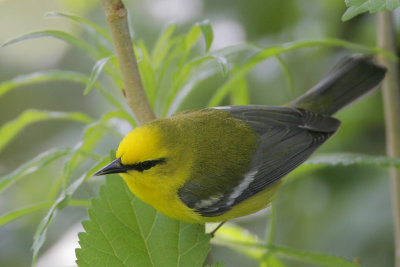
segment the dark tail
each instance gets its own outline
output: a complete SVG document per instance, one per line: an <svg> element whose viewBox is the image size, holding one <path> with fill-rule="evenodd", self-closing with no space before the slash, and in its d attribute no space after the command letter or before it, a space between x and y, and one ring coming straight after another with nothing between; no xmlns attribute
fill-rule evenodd
<svg viewBox="0 0 400 267"><path fill-rule="evenodd" d="M370 57L362 56L351 56L344 59L320 82L314 87L301 96L296 99L288 105L301 108L330 116L359 97L371 90L378 85L385 75L386 70L384 67L374 64Z"/></svg>

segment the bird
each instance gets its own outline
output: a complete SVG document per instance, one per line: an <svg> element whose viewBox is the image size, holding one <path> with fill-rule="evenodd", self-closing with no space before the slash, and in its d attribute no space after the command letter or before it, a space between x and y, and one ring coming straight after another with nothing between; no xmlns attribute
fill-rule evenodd
<svg viewBox="0 0 400 267"><path fill-rule="evenodd" d="M94 175L104 175L118 173L126 183L133 194L162 213L174 219L191 223L223 222L239 217L251 214L265 208L274 198L282 182L282 178L301 164L319 147L323 144L339 129L340 121L331 115L373 89L383 80L387 69L373 62L371 55L352 55L344 58L315 86L291 102L281 106L246 105L238 106L224 106L181 112L169 117L157 119L134 129L123 138L118 147L115 160L100 170Z"/></svg>

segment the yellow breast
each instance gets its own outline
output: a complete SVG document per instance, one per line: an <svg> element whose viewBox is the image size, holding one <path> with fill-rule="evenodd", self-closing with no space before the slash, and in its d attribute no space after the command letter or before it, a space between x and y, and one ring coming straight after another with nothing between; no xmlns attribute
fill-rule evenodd
<svg viewBox="0 0 400 267"><path fill-rule="evenodd" d="M162 213L172 218L192 223L202 223L201 217L195 213L189 208L183 204L183 202L179 198L176 192L177 189L173 190L171 186L168 182L160 184L160 177L153 177L149 175L141 175L139 180L134 174L121 173L120 174L132 192L139 198L146 203L152 206ZM144 184L142 178L147 179Z"/></svg>
<svg viewBox="0 0 400 267"><path fill-rule="evenodd" d="M132 175L124 173L120 174L132 192L143 201L157 209L160 212L174 219L192 223L196 223L217 222L224 221L251 214L264 208L271 202L277 191L276 188L281 184L279 182L263 191L242 202L235 206L229 211L222 215L214 217L203 217L196 213L185 205L183 203L179 198L175 191L172 191L170 185L166 184L156 184L160 181L158 177L154 177L148 176L144 178L149 182L144 183L137 179ZM142 179L143 175L139 177Z"/></svg>

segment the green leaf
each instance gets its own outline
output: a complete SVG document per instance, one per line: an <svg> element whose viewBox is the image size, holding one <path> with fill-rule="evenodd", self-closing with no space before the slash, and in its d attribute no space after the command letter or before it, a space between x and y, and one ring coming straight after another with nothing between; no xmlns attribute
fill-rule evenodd
<svg viewBox="0 0 400 267"><path fill-rule="evenodd" d="M163 116L168 115L168 116L176 112L181 104L184 100L197 85L213 75L220 73L224 76L227 74L228 63L227 59L225 55L219 54L213 54L193 59L185 64L179 71L173 82L173 86L167 97L167 101L164 102Z"/></svg>
<svg viewBox="0 0 400 267"><path fill-rule="evenodd" d="M231 94L230 96L232 105L249 105L250 102L249 97L248 87L246 77L243 77L243 78L239 80L235 87L231 92Z"/></svg>
<svg viewBox="0 0 400 267"><path fill-rule="evenodd" d="M47 70L49 71L44 71L27 74L18 76L13 79L9 81L4 82L0 84L0 96L20 86L38 83L52 81L64 81L80 83L84 85L88 84L89 78L87 75L77 72L72 71L56 70ZM103 89L99 83L95 83L94 85L103 95L110 103L123 112L124 110L119 100L114 97L114 96ZM112 56L111 60L114 58Z"/></svg>
<svg viewBox="0 0 400 267"><path fill-rule="evenodd" d="M96 45L96 49L98 50L98 57L104 57L109 56L112 52L112 38L104 28L100 27L94 23L91 22L86 19L72 14L57 12L51 12L44 15L48 18L65 18L73 21L78 23L83 26L86 30L95 37L91 39L93 39Z"/></svg>
<svg viewBox="0 0 400 267"><path fill-rule="evenodd" d="M84 90L83 94L86 95L88 94L93 87L98 78L104 67L108 62L111 58L112 57L106 57L97 61L94 66L89 77L89 79L87 82L86 88Z"/></svg>
<svg viewBox="0 0 400 267"><path fill-rule="evenodd" d="M150 103L154 106L155 101L157 92L156 77L154 69L152 65L151 59L149 55L148 51L143 42L139 41L137 46L133 46L135 47L135 51L139 58L137 63L138 63L139 70L140 72L140 76L142 77L143 85L146 91Z"/></svg>
<svg viewBox="0 0 400 267"><path fill-rule="evenodd" d="M369 47L360 45L342 40L338 39L327 39L323 40L313 40L301 41L295 42L280 46L275 46L264 49L259 52L253 56L240 68L232 75L232 77L219 88L216 91L207 105L210 107L218 106L222 101L231 91L239 80L243 78L251 69L261 62L271 57L275 57L281 54L296 50L301 48L317 46L323 46L342 47L350 49L358 50L370 53L379 53L391 58L392 59L397 59L397 57L389 52L375 47Z"/></svg>
<svg viewBox="0 0 400 267"><path fill-rule="evenodd" d="M174 105L178 104L179 106L180 102L176 103L176 96L180 91L184 91L184 97L186 97L194 87L194 86L187 87L191 90L185 90L186 88L185 83L187 83L195 85L196 83L191 82L190 79L200 82L213 74L217 73L218 69L212 66L204 66L208 75L204 76L204 71L196 71L202 67L203 63L206 63L214 59L219 65L223 71L226 71L226 59L221 56L216 56L210 55L196 58L186 63L179 71L176 76L173 80L173 85L172 89L168 94L167 99L164 104L164 108L163 113L164 117L168 112L169 107L170 108L172 103L175 102ZM179 99L183 101L182 94ZM202 78L196 78L196 76L200 76Z"/></svg>
<svg viewBox="0 0 400 267"><path fill-rule="evenodd" d="M113 112L109 112L103 115L103 117L98 121L87 126L84 130L82 141L77 144L70 153L70 157L66 161L64 168L64 187L68 184L72 171L82 164L87 158L86 154L91 152L102 138L104 137L106 133L111 133L115 135L119 140L123 137L112 128L106 126L106 122L111 119L116 118L121 118L125 119L128 115L124 112L120 111L115 111Z"/></svg>
<svg viewBox="0 0 400 267"><path fill-rule="evenodd" d="M113 94L109 93L103 88L98 84L96 83L95 85L96 87L106 99L109 103L116 107L119 111L125 114L124 117L127 121L131 123L132 126L135 126L136 124L133 119L131 115L125 110L121 103L121 101L116 98Z"/></svg>
<svg viewBox="0 0 400 267"><path fill-rule="evenodd" d="M266 249L264 246L259 245L260 241L258 237L247 230L239 226L232 223L227 223L217 231L214 238L210 240L212 244L225 246L233 249L244 254L253 259L258 260L262 259L264 253Z"/></svg>
<svg viewBox="0 0 400 267"><path fill-rule="evenodd" d="M303 262L308 263L314 264L318 266L329 267L360 267L360 265L341 257L324 254L305 251L298 250L284 247L273 247L272 249L274 254L278 256L282 256L286 258L289 258Z"/></svg>
<svg viewBox="0 0 400 267"><path fill-rule="evenodd" d="M276 228L277 228L276 223L276 206L275 201L272 201L270 207L269 218L269 222L267 227L266 236L265 238L268 246L272 246L275 244Z"/></svg>
<svg viewBox="0 0 400 267"><path fill-rule="evenodd" d="M42 209L47 208L51 206L51 203L42 203L38 204L32 205L31 206L23 208L18 210L12 211L4 215L0 216L0 227L23 216Z"/></svg>
<svg viewBox="0 0 400 267"><path fill-rule="evenodd" d="M204 266L206 267L225 267L225 264L221 262L217 262L215 263L214 263L211 265L208 264Z"/></svg>
<svg viewBox="0 0 400 267"><path fill-rule="evenodd" d="M294 85L293 78L292 76L289 68L285 61L280 57L278 56L276 56L276 58L280 64L282 68L284 74L288 89L290 92L294 92Z"/></svg>
<svg viewBox="0 0 400 267"><path fill-rule="evenodd" d="M82 222L86 233L79 234L81 248L76 250L77 262L79 267L88 266L161 266L165 267L172 266L202 266L210 248L209 243L209 235L205 234L203 225L189 224L171 219L157 212L153 208L142 202L133 195L120 177L114 175L106 177L106 183L100 190L100 199L92 200L92 207L89 211L89 221Z"/></svg>
<svg viewBox="0 0 400 267"><path fill-rule="evenodd" d="M371 13L384 12L382 11L388 10L392 11L398 7L400 6L400 0L346 0L345 3L348 8L343 15L342 18L343 21L346 21L360 14L368 11Z"/></svg>
<svg viewBox="0 0 400 267"><path fill-rule="evenodd" d="M169 106L166 115L169 116L175 113L179 108L181 104L190 92L200 83L206 79L210 77L216 73L216 71L211 68L209 69L203 69L203 70L196 73L179 91L176 95L172 102Z"/></svg>
<svg viewBox="0 0 400 267"><path fill-rule="evenodd" d="M64 149L65 150L58 149L56 150L51 150L43 153L37 156L30 161L22 165L12 172L0 178L0 192L1 192L11 185L25 176L32 173L41 168L42 168L58 159L68 154L71 151Z"/></svg>
<svg viewBox="0 0 400 267"><path fill-rule="evenodd" d="M0 151L10 142L15 138L17 134L30 124L41 121L46 120L54 119L61 120L69 120L84 123L91 123L93 120L83 113L75 112L71 113L67 112L42 111L38 110L31 109L23 112L19 117L12 121L5 123L0 129Z"/></svg>
<svg viewBox="0 0 400 267"><path fill-rule="evenodd" d="M333 153L335 154L320 155L312 158L308 160L303 164L308 165L322 165L329 166L342 165L346 166L353 165L372 166L377 167L396 167L400 168L400 158L392 158L384 156L377 156L361 154L353 153Z"/></svg>
<svg viewBox="0 0 400 267"><path fill-rule="evenodd" d="M214 238L211 240L212 244L221 245L229 247L250 257L258 261L262 261L269 254L275 257L278 256L292 259L308 263L316 264L318 266L335 267L339 266L344 267L355 267L359 265L341 257L305 251L265 244L260 242L256 236L250 233L241 227L230 224L224 226L218 230Z"/></svg>
<svg viewBox="0 0 400 267"><path fill-rule="evenodd" d="M273 254L271 253L267 253L262 262L261 267L285 267L286 265L277 257Z"/></svg>
<svg viewBox="0 0 400 267"><path fill-rule="evenodd" d="M167 26L163 33L160 36L154 47L153 51L152 52L152 60L154 68L157 69L161 64L164 59L165 56L171 47L172 44L174 43L169 40L175 31L177 27L177 24L172 24L168 26Z"/></svg>
<svg viewBox="0 0 400 267"><path fill-rule="evenodd" d="M0 96L13 89L20 86L37 83L52 81L58 81L56 80L74 82L85 84L89 78L85 75L77 72L60 70L49 70L47 71L36 72L32 73L18 76L9 81L4 82L0 84Z"/></svg>
<svg viewBox="0 0 400 267"><path fill-rule="evenodd" d="M386 6L388 10L392 11L396 9L396 8L400 6L400 0L386 0Z"/></svg>
<svg viewBox="0 0 400 267"><path fill-rule="evenodd" d="M47 203L42 203L31 205L27 207L13 211L10 212L4 215L0 216L0 227L17 219L24 216L34 212L40 210L51 207L53 203L49 202L45 202ZM86 200L82 200L74 199L70 201L70 206L90 207L90 201Z"/></svg>
<svg viewBox="0 0 400 267"><path fill-rule="evenodd" d="M103 160L97 163L84 174L73 182L69 186L62 190L61 194L51 207L46 215L42 220L38 227L34 236L34 241L32 247L33 253L32 262L32 266L34 266L40 249L43 245L46 239L47 230L56 214L57 211L66 207L70 201L72 196L75 192L88 178L94 174L96 170L103 166L109 161L108 158L104 158Z"/></svg>
<svg viewBox="0 0 400 267"><path fill-rule="evenodd" d="M157 73L157 85L159 86L163 80L165 73L171 72L171 66L173 66L176 72L176 68L179 70L185 62L185 57L185 44L186 44L184 36L181 35L176 37L169 41L164 50L169 52L163 56L163 60L157 64L153 59L153 65L154 69Z"/></svg>
<svg viewBox="0 0 400 267"><path fill-rule="evenodd" d="M186 48L185 36L181 35L170 40L166 46L165 50L168 52L160 63L161 64L155 65L157 64L153 59L153 67L157 74L157 86L159 89L166 73L171 73L171 72L176 74L183 66L186 60L185 56L186 52L185 50Z"/></svg>
<svg viewBox="0 0 400 267"><path fill-rule="evenodd" d="M254 55L258 53L264 49L264 48L261 47L257 45L255 45L251 43L240 43L242 44L238 44L225 47L214 51L209 54L216 56L221 56L227 59L228 60L232 60L236 58L249 58L249 56L244 54Z"/></svg>
<svg viewBox="0 0 400 267"><path fill-rule="evenodd" d="M217 61L220 68L220 70L222 74L222 76L226 76L228 72L228 60L224 56L218 55L212 55L213 58Z"/></svg>
<svg viewBox="0 0 400 267"><path fill-rule="evenodd" d="M199 26L202 33L204 37L206 45L206 53L209 51L213 41L213 32L212 27L209 21L210 20L205 20L202 22L195 24Z"/></svg>
<svg viewBox="0 0 400 267"><path fill-rule="evenodd" d="M71 204L70 199L73 194L79 186L98 170L103 167L109 162L109 158L107 156L96 164L85 174L68 186L68 184L72 171L78 168L87 158L81 156L92 151L94 147L103 137L107 131L112 131L112 129L105 127L106 121L113 118L126 116L125 112L119 111L106 113L101 120L89 125L85 130L83 140L71 151L70 156L66 162L63 175L64 181L59 185L63 185L61 193L59 197L52 206L42 221L38 228L34 237L33 252L33 263L35 262L39 251L45 240L48 226L51 224L52 220L56 214L57 210L61 209ZM75 203L82 205L83 203Z"/></svg>
<svg viewBox="0 0 400 267"><path fill-rule="evenodd" d="M185 41L185 51L187 54L198 40L200 36L201 32L201 30L199 26L198 25L194 25L190 30L186 36Z"/></svg>
<svg viewBox="0 0 400 267"><path fill-rule="evenodd" d="M91 22L84 18L71 14L60 12L50 12L45 15L45 16L51 18L66 18L76 22L84 26L90 31L92 31L103 37L111 44L112 43L112 39L110 35L108 34L107 30L101 27L96 24Z"/></svg>
<svg viewBox="0 0 400 267"><path fill-rule="evenodd" d="M40 31L36 31L28 33L22 35L12 39L2 44L2 47L6 46L22 41L30 39L32 39L44 37L51 37L59 39L64 41L70 44L81 48L88 52L93 56L96 58L99 58L99 55L96 49L95 49L91 46L85 41L74 36L66 32L58 30L42 30Z"/></svg>

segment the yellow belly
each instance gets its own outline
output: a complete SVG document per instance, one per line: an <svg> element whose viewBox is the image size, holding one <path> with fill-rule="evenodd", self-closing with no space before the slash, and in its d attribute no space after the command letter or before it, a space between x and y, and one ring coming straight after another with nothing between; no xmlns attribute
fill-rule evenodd
<svg viewBox="0 0 400 267"><path fill-rule="evenodd" d="M205 220L202 222L213 222L226 221L235 218L251 214L260 210L264 208L273 200L276 195L278 188L282 181L280 181L275 184L249 198L234 206L231 210L220 216L216 217L203 217Z"/></svg>
<svg viewBox="0 0 400 267"><path fill-rule="evenodd" d="M191 223L196 223L217 222L224 221L251 214L264 208L270 203L275 195L280 182L277 183L261 192L238 204L229 211L222 215L214 217L204 217L196 213L182 202L179 198L175 190L171 190L171 187L165 184L155 183L140 183L135 178L128 174L121 173L120 174L127 184L130 190L139 198L146 203L152 206L162 213L174 219ZM151 177L147 177L148 179L152 179Z"/></svg>

